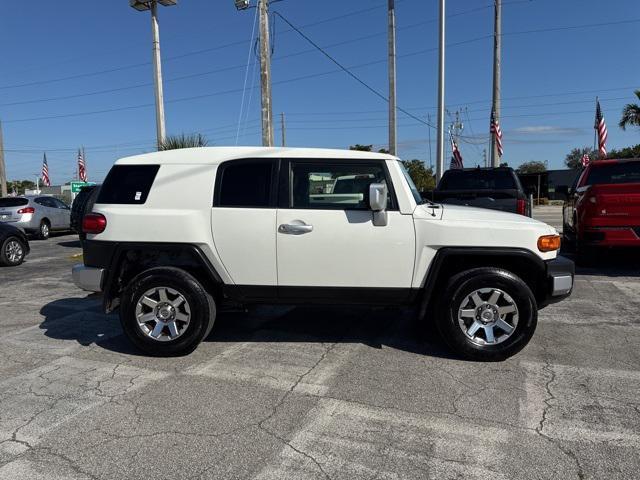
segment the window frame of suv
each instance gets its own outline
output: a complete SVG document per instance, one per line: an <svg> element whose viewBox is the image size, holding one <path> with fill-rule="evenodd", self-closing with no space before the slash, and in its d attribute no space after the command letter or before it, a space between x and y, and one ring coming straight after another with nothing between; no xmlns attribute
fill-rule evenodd
<svg viewBox="0 0 640 480"><path fill-rule="evenodd" d="M243 159L236 159L224 161L219 164L216 173L212 206L214 208L235 208L258 209L273 209L277 208L278 190L278 182L281 160L276 158L245 158ZM224 174L227 168L248 164L255 164L258 163L272 163L268 205L259 206L239 205L220 205L220 198L222 191L222 183L224 179Z"/></svg>
<svg viewBox="0 0 640 480"><path fill-rule="evenodd" d="M384 174L388 192L388 200L387 211L399 211L397 198L386 160L371 159L357 160L348 159L306 158L290 158L281 160L278 188L278 208L282 209L303 210L348 211L372 211L368 208L349 208L349 205L332 207L322 206L293 206L291 196L291 188L293 177L293 165L297 164L318 165L319 170L328 167L338 167L342 168L370 166L381 168Z"/></svg>

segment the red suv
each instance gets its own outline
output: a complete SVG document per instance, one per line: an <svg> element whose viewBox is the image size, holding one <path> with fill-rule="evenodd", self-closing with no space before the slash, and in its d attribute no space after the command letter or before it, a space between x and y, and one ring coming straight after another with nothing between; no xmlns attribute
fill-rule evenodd
<svg viewBox="0 0 640 480"><path fill-rule="evenodd" d="M595 247L640 247L640 159L630 159L628 160L604 160L592 162L581 173L574 186L568 193L568 199L563 208L563 231L565 243L574 243L579 257L589 256L590 251Z"/></svg>

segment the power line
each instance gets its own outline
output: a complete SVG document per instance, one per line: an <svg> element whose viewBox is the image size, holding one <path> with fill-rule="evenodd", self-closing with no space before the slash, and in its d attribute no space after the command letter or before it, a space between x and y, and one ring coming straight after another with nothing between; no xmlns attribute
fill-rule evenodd
<svg viewBox="0 0 640 480"><path fill-rule="evenodd" d="M381 93L361 79L324 50L290 22L276 10L274 13L287 23L287 24L304 38L308 42L321 52L326 57L335 64L342 70L374 94L388 103L389 101L388 97ZM406 115L432 128L436 128L423 120L400 107L396 108Z"/></svg>

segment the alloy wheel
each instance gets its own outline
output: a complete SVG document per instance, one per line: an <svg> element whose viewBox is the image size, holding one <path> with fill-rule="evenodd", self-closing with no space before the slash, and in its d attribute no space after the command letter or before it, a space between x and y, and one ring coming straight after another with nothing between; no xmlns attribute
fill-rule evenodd
<svg viewBox="0 0 640 480"><path fill-rule="evenodd" d="M154 287L143 294L137 302L135 312L138 327L144 335L156 341L164 342L176 340L187 330L191 320L191 312L189 304L184 296L178 291L168 287Z"/></svg>
<svg viewBox="0 0 640 480"><path fill-rule="evenodd" d="M22 259L24 255L24 251L21 243L17 240L11 239L5 246L5 255L7 259L8 259L10 263L15 264L19 263Z"/></svg>
<svg viewBox="0 0 640 480"><path fill-rule="evenodd" d="M466 296L459 305L457 318L459 326L463 332L473 343L483 346L500 344L509 338L514 332L518 324L518 308L516 303L505 291L495 288L484 288L475 290Z"/></svg>

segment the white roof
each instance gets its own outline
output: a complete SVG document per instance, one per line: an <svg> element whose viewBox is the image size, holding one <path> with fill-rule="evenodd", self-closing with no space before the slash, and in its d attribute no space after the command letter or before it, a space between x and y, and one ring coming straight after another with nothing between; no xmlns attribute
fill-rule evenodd
<svg viewBox="0 0 640 480"><path fill-rule="evenodd" d="M155 152L118 159L117 164L217 164L229 160L251 158L298 158L344 160L394 160L398 158L391 155L379 153L347 150L308 148L264 147L202 147Z"/></svg>

